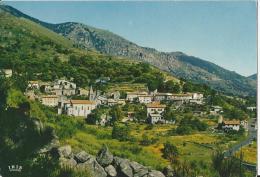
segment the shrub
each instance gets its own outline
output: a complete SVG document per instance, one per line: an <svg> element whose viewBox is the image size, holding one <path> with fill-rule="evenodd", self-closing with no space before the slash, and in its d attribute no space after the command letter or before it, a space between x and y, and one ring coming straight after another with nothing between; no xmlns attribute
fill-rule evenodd
<svg viewBox="0 0 260 177"><path fill-rule="evenodd" d="M117 139L120 141L126 141L130 139L129 134L130 134L130 130L129 127L123 124L117 123L115 123L113 127L112 134L112 138Z"/></svg>
<svg viewBox="0 0 260 177"><path fill-rule="evenodd" d="M176 146L169 142L165 142L167 143L164 143L164 148L162 149L163 157L163 158L167 159L172 163L177 162L177 157L178 159L179 154L178 150Z"/></svg>

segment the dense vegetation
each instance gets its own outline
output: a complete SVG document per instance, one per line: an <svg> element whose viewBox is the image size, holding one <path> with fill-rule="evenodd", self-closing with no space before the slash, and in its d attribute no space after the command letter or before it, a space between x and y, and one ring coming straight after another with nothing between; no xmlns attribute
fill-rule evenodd
<svg viewBox="0 0 260 177"><path fill-rule="evenodd" d="M0 100L0 123L1 127L0 132L0 163L1 175L13 177L33 177L38 176L47 177L45 176L54 177L62 177L66 176L77 177L81 176L82 172L67 168L60 167L58 160L53 158L49 155L40 154L39 150L49 143L55 136L54 129L48 121L46 116L36 104L27 100L23 95L21 91L16 88L16 80L7 80L1 77L0 78L1 87L0 90L0 94L3 99ZM11 165L15 165L22 166L22 172L10 172L8 168ZM60 133L63 131L57 131L61 137L68 136L69 130L66 135ZM66 124L55 124L56 127L61 126L67 129ZM86 170L83 175L90 176ZM71 126L71 122L66 120L67 123Z"/></svg>

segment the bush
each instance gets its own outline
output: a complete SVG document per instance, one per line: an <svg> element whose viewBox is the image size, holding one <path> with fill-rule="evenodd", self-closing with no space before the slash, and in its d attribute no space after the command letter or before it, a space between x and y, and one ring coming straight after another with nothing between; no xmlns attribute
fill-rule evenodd
<svg viewBox="0 0 260 177"><path fill-rule="evenodd" d="M163 158L167 159L172 163L177 162L177 159L179 154L178 150L176 146L169 142L165 142L167 143L164 143L164 148L162 149L163 157Z"/></svg>
<svg viewBox="0 0 260 177"><path fill-rule="evenodd" d="M182 125L180 126L178 126L176 130L176 133L180 135L187 135L192 133L193 130L190 126L186 125L188 126Z"/></svg>
<svg viewBox="0 0 260 177"><path fill-rule="evenodd" d="M130 133L130 128L127 126L123 124L117 123L115 123L113 127L112 134L112 138L115 139L119 140L120 141L126 141L130 139L129 135Z"/></svg>
<svg viewBox="0 0 260 177"><path fill-rule="evenodd" d="M145 133L142 137L142 140L140 142L141 145L146 146L153 144L154 144L159 140L155 138L149 138Z"/></svg>

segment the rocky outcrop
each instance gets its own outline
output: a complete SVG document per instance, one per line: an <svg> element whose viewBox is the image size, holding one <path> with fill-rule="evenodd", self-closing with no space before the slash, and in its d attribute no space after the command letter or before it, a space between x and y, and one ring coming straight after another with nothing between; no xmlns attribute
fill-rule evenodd
<svg viewBox="0 0 260 177"><path fill-rule="evenodd" d="M103 146L103 147L99 152L96 158L100 165L101 164L102 166L106 166L112 163L113 161L113 156L108 149L108 147L107 146Z"/></svg>
<svg viewBox="0 0 260 177"><path fill-rule="evenodd" d="M166 177L162 172L151 169L136 162L121 158L113 155L109 150L107 146L103 146L101 150L98 153L96 157L87 153L88 152L82 151L74 154L71 147L68 145L60 147L54 146L49 151L54 158L58 158L60 163L62 166L71 167L77 169L87 170L89 172L95 177Z"/></svg>

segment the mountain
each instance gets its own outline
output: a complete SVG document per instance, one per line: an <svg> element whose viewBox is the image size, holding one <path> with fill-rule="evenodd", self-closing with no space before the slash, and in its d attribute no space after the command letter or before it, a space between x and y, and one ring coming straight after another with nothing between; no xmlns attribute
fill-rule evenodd
<svg viewBox="0 0 260 177"><path fill-rule="evenodd" d="M23 90L27 87L26 80L33 80L52 81L59 78L65 77L72 80L80 87L85 87L91 85L98 88L103 91L107 91L107 89L114 91L111 87L123 90L140 90L149 88L150 90L154 90L162 86L165 79L172 80L179 81L168 73L164 72L157 68L145 63L131 60L123 60L119 57L102 54L96 51L88 51L74 47L72 41L44 27L43 26L25 18L18 18L0 9L0 69L5 68L12 68L15 77L20 76L24 78L15 79L20 81L19 86ZM99 78L110 77L108 84L101 84L96 82Z"/></svg>
<svg viewBox="0 0 260 177"><path fill-rule="evenodd" d="M146 62L155 66L162 70L170 73L174 76L195 82L206 84L217 90L228 94L243 95L256 95L256 82L253 80L223 68L215 64L193 56L189 56L181 52L161 52L152 48L142 47L119 36L111 32L104 30L95 28L81 23L69 22L58 24L52 24L44 22L29 16L9 6L1 6L0 9L8 12L17 17L22 17L33 21L65 37L71 40L75 46L88 50L95 50L101 53L116 56L128 58L134 60Z"/></svg>
<svg viewBox="0 0 260 177"><path fill-rule="evenodd" d="M257 80L257 73L252 75L247 77L248 78L253 80Z"/></svg>

